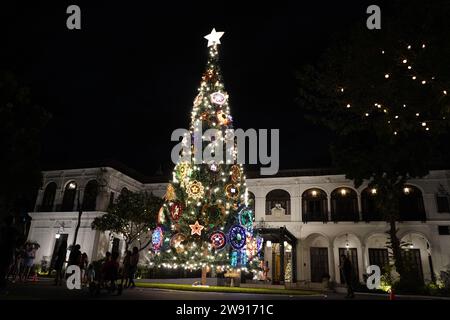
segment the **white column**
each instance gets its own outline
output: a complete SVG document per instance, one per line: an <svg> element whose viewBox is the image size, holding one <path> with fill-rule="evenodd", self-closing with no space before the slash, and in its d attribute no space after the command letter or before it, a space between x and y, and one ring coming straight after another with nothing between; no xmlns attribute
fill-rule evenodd
<svg viewBox="0 0 450 320"><path fill-rule="evenodd" d="M359 193L357 193L357 197L358 209L359 221L363 221L362 212L361 198L361 194Z"/></svg>
<svg viewBox="0 0 450 320"><path fill-rule="evenodd" d="M265 197L263 197L255 196L255 222L257 223L263 219L264 221L265 217Z"/></svg>

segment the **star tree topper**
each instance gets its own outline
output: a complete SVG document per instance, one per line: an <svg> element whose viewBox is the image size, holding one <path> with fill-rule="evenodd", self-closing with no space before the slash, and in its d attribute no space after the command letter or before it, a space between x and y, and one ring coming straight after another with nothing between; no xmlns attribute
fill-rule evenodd
<svg viewBox="0 0 450 320"><path fill-rule="evenodd" d="M196 221L195 224L191 225L190 224L191 231L191 235L197 234L197 235L201 236L201 232L204 228L204 226L200 225L198 221Z"/></svg>
<svg viewBox="0 0 450 320"><path fill-rule="evenodd" d="M216 44L220 44L220 38L223 36L224 32L216 32L215 28L213 28L210 34L209 34L203 37L208 40L208 47L212 46Z"/></svg>

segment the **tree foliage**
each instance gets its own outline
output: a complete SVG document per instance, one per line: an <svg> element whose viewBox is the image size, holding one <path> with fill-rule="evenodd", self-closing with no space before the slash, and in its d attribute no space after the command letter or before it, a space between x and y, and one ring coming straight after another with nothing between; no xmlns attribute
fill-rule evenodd
<svg viewBox="0 0 450 320"><path fill-rule="evenodd" d="M151 231L155 226L157 213L162 203L162 199L146 192L136 193L128 191L120 194L116 202L109 207L107 213L100 217L95 218L92 224L92 228L103 231L109 231L123 235L127 248L133 245L137 246L140 251L148 247L151 242Z"/></svg>
<svg viewBox="0 0 450 320"><path fill-rule="evenodd" d="M405 268L401 256L401 248L397 233L396 223L399 213L399 199L404 185L409 179L426 175L431 167L445 159L448 148L440 148L447 141L450 115L450 45L448 38L450 8L448 3L439 1L427 3L412 0L406 7L399 0L391 6L391 15L384 15L382 30L368 31L364 25L357 26L333 45L325 54L316 66L307 66L298 73L299 87L299 102L308 118L332 130L334 134L331 150L334 165L359 187L365 180L369 182L369 187L377 187L376 206L390 225L389 233L397 271L403 276Z"/></svg>
<svg viewBox="0 0 450 320"><path fill-rule="evenodd" d="M39 160L40 156L40 137L41 131L50 118L49 113L32 101L31 89L21 83L14 74L7 72L1 72L0 77L0 175L0 215L13 214L17 216L20 211L26 212L33 203L33 196L41 185L42 179Z"/></svg>

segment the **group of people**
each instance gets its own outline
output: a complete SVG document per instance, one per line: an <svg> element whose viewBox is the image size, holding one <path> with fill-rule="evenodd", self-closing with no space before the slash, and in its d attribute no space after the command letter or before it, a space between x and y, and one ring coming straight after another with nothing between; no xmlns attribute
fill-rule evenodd
<svg viewBox="0 0 450 320"><path fill-rule="evenodd" d="M120 270L119 259L119 252L112 252L114 253L107 252L103 263L101 269L100 286L111 288L113 291L118 287L119 289L119 294L121 293L121 289L126 288L134 288L135 284L134 280L136 275L138 263L139 263L139 251L137 247L134 247L132 251L128 250L126 252L122 262L122 267ZM117 283L118 279L122 280L118 286Z"/></svg>
<svg viewBox="0 0 450 320"><path fill-rule="evenodd" d="M79 267L81 272L81 283L86 285L89 281L89 276L87 272L89 266L89 260L87 255L85 252L81 253L81 245L77 244L71 248L69 257L67 261L67 266L75 265ZM64 277L63 267L66 261L67 251L67 242L63 241L60 245L56 252L52 266L56 273L55 276L55 285L61 285Z"/></svg>
<svg viewBox="0 0 450 320"><path fill-rule="evenodd" d="M36 252L39 248L38 244L28 242L21 246L15 249L13 262L10 265L7 276L7 280L9 277L13 283L17 281L27 281L32 274L35 261Z"/></svg>
<svg viewBox="0 0 450 320"><path fill-rule="evenodd" d="M21 245L22 241L21 236L14 226L14 216L6 216L0 223L0 293L6 292L6 286L8 277L12 275L17 276L21 279L27 279L34 264L35 249L37 251L38 245L26 244L26 246ZM20 250L16 249L20 246Z"/></svg>
<svg viewBox="0 0 450 320"><path fill-rule="evenodd" d="M139 260L139 250L135 246L132 251L127 250L123 259L122 268L120 268L118 252L106 252L102 265L97 274L93 263L89 263L88 257L86 253L81 253L81 247L77 244L72 248L67 262L67 266L75 265L79 267L81 272L81 277L80 281L82 285L98 288L134 288L135 284L134 280ZM53 264L53 268L56 272L55 279L55 285L61 285L64 277L63 267L66 261L67 249L67 242L64 241L60 246L56 254L55 259ZM122 280L119 286L117 283L118 280Z"/></svg>

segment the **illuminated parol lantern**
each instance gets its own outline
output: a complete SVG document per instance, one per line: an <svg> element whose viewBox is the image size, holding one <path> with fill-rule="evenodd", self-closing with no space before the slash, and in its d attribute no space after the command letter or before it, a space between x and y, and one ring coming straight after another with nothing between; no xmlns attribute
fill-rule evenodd
<svg viewBox="0 0 450 320"><path fill-rule="evenodd" d="M158 226L153 232L152 235L152 246L155 251L158 251L161 247L163 243L163 232L162 228Z"/></svg>
<svg viewBox="0 0 450 320"><path fill-rule="evenodd" d="M248 208L243 208L239 213L239 221L241 225L247 228L247 230L251 231L253 228L253 215L252 210Z"/></svg>
<svg viewBox="0 0 450 320"><path fill-rule="evenodd" d="M239 225L234 225L230 228L229 233L229 242L233 249L238 250L242 249L245 246L246 242L246 230L243 226Z"/></svg>
<svg viewBox="0 0 450 320"><path fill-rule="evenodd" d="M220 231L215 231L217 232L213 232L210 237L210 241L213 247L217 250L223 249L226 244L226 237L224 233Z"/></svg>

